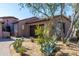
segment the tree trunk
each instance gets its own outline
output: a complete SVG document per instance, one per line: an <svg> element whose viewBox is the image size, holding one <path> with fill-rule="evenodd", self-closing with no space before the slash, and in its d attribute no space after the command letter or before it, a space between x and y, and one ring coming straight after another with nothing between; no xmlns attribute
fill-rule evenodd
<svg viewBox="0 0 79 59"><path fill-rule="evenodd" d="M63 5L65 4L61 3L61 24L63 21L63 17L62 19L63 12L63 8L64 10ZM61 39L64 43L64 35L63 30L63 26L61 25L62 26L61 31L62 29L61 34Z"/></svg>

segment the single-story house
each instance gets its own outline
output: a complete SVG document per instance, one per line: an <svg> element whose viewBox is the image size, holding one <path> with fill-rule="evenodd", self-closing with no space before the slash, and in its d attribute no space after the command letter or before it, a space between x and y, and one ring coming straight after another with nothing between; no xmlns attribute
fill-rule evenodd
<svg viewBox="0 0 79 59"><path fill-rule="evenodd" d="M53 17L52 16L48 18L41 18L33 17L20 20L18 18L9 16L10 17L0 17L0 19L2 19L1 23L0 21L1 26L0 24L1 29L0 27L0 33L7 32L12 36L19 36L23 37L21 36L28 37L34 37L35 35L35 29L36 25L40 25L41 26L46 27L49 22L49 18L52 19L53 26L54 26L57 34L60 35L62 31L64 37L67 33L67 32L69 29L71 23L70 19L72 18L68 17L67 17L63 15L61 19L61 15L58 15ZM0 37L4 37L6 35L4 34L0 34ZM6 19L5 20L5 21L2 20ZM62 28L63 30L64 31L61 30Z"/></svg>
<svg viewBox="0 0 79 59"><path fill-rule="evenodd" d="M63 16L62 15L62 20L60 15L58 15L56 16L47 18L45 18L41 19L36 17L28 18L24 19L14 23L15 32L15 36L19 36L30 37L32 36L33 38L35 35L35 26L38 25L43 26L44 27L48 25L49 19L49 18L52 19L53 26L54 26L58 35L62 34L60 33L63 32L63 36L65 36L66 35L68 30L69 30L70 24L71 24L70 17L69 18L65 16ZM62 28L63 30L64 31L61 30Z"/></svg>

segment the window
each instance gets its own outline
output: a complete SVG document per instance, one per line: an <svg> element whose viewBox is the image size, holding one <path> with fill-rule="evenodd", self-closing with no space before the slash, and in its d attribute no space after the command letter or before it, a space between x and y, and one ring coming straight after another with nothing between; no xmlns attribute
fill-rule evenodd
<svg viewBox="0 0 79 59"><path fill-rule="evenodd" d="M22 25L22 30L24 30L24 25Z"/></svg>
<svg viewBox="0 0 79 59"><path fill-rule="evenodd" d="M14 32L17 32L17 26L18 28L17 24L14 24Z"/></svg>

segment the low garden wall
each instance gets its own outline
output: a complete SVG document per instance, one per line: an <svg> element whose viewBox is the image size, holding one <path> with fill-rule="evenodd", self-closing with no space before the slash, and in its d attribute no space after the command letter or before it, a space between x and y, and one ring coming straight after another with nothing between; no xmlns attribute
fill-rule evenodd
<svg viewBox="0 0 79 59"><path fill-rule="evenodd" d="M3 33L3 37L10 37L10 32L3 31L2 35Z"/></svg>

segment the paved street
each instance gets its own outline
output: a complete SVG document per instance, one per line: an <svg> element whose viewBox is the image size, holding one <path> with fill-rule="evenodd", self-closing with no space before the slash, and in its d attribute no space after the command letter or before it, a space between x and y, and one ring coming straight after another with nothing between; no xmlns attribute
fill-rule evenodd
<svg viewBox="0 0 79 59"><path fill-rule="evenodd" d="M0 39L0 56L11 56L9 48L9 46L13 41L14 40L8 39Z"/></svg>

